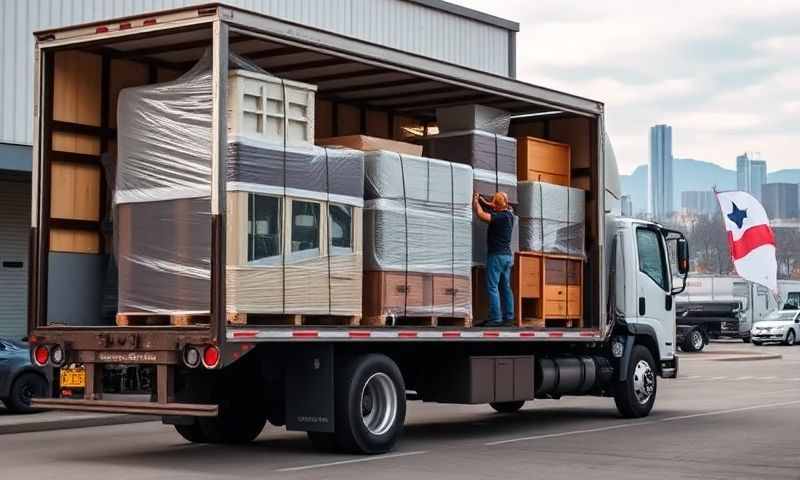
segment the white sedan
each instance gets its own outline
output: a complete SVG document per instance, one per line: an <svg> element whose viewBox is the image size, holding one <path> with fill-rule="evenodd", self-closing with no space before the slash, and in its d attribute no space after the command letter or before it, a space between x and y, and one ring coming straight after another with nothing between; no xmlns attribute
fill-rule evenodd
<svg viewBox="0 0 800 480"><path fill-rule="evenodd" d="M765 319L754 324L751 331L751 337L753 345L760 345L767 342L775 342L782 343L786 345L794 345L800 336L800 310L783 310L770 313Z"/></svg>

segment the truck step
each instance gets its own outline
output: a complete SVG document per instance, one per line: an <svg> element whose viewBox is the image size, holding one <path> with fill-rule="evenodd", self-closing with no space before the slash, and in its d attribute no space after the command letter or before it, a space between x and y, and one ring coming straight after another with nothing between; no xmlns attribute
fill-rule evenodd
<svg viewBox="0 0 800 480"><path fill-rule="evenodd" d="M379 315L366 317L363 325L374 326L387 326L385 327L400 326L433 327L460 327L467 328L472 326L472 317L468 315L462 317L454 316L406 316Z"/></svg>
<svg viewBox="0 0 800 480"><path fill-rule="evenodd" d="M361 322L361 315L339 315L317 314L272 314L237 312L227 312L227 322L231 325L255 325L278 326L358 326Z"/></svg>
<svg viewBox="0 0 800 480"><path fill-rule="evenodd" d="M188 326L210 324L210 314L155 314L147 312L129 312L127 313L118 313L116 317L116 322L117 326Z"/></svg>

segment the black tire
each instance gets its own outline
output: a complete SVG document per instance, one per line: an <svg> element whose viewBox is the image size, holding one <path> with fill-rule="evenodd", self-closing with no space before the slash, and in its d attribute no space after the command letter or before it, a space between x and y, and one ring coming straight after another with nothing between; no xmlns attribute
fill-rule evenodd
<svg viewBox="0 0 800 480"><path fill-rule="evenodd" d="M314 449L320 452L329 453L338 451L335 434L326 432L317 432L307 431L307 435Z"/></svg>
<svg viewBox="0 0 800 480"><path fill-rule="evenodd" d="M757 341L753 340L752 343L755 346L761 346L762 344L762 342L761 341Z"/></svg>
<svg viewBox="0 0 800 480"><path fill-rule="evenodd" d="M749 336L744 336L746 337L742 337L743 344L744 343L751 343L751 337Z"/></svg>
<svg viewBox="0 0 800 480"><path fill-rule="evenodd" d="M10 395L4 402L10 411L16 413L30 413L40 411L31 407L31 399L46 397L48 389L48 384L45 378L38 374L30 372L26 372L19 375L14 381L10 390Z"/></svg>
<svg viewBox="0 0 800 480"><path fill-rule="evenodd" d="M784 345L789 346L793 346L796 342L796 335L794 331L795 330L790 330L787 334L786 338L784 341Z"/></svg>
<svg viewBox="0 0 800 480"><path fill-rule="evenodd" d="M702 331L698 328L693 328L686 336L681 348L684 352L698 352L702 351L705 345L705 338Z"/></svg>
<svg viewBox="0 0 800 480"><path fill-rule="evenodd" d="M620 414L626 418L639 418L648 416L654 405L657 392L657 379L655 362L651 353L647 348L641 345L635 345L632 351L625 381L617 383L614 394L615 403Z"/></svg>
<svg viewBox="0 0 800 480"><path fill-rule="evenodd" d="M176 431L185 439L190 442L195 443L209 443L208 438L204 434L202 430L197 422L190 425L174 425Z"/></svg>
<svg viewBox="0 0 800 480"><path fill-rule="evenodd" d="M195 403L209 403L218 405L218 415L214 417L197 417L192 425L175 425L175 429L185 439L194 443L237 444L247 443L255 439L262 432L267 420L267 410L266 403L257 383L245 381L249 369L229 372L192 372L192 376L185 378L180 389L176 395L179 401ZM227 377L219 377L224 373L228 373Z"/></svg>
<svg viewBox="0 0 800 480"><path fill-rule="evenodd" d="M368 354L343 360L341 367L337 367L335 382L335 442L338 449L349 452L367 454L378 454L390 451L396 443L402 431L406 412L406 396L404 380L398 367L389 357L381 354ZM372 430L365 423L379 422ZM386 406L385 410L392 413L382 414L382 406Z"/></svg>
<svg viewBox="0 0 800 480"><path fill-rule="evenodd" d="M197 425L202 433L200 443L242 444L251 442L261 433L267 421L265 409L260 406L247 404L235 401L220 406L220 414L216 417L201 417L197 419Z"/></svg>
<svg viewBox="0 0 800 480"><path fill-rule="evenodd" d="M521 401L497 402L491 402L490 405L493 409L499 413L514 413L518 411L522 408L526 401L519 400Z"/></svg>

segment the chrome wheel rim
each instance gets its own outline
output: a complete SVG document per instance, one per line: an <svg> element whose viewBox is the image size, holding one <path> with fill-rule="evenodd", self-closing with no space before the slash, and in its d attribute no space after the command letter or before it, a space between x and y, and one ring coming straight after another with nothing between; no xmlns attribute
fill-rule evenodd
<svg viewBox="0 0 800 480"><path fill-rule="evenodd" d="M698 330L697 332L696 330L692 332L692 338L691 336L692 345L695 350L700 350L703 346L703 339L702 335Z"/></svg>
<svg viewBox="0 0 800 480"><path fill-rule="evenodd" d="M645 404L649 401L653 394L655 389L655 375L649 363L644 360L640 360L635 366L633 374L633 384L634 394L637 400L641 404Z"/></svg>
<svg viewBox="0 0 800 480"><path fill-rule="evenodd" d="M791 331L787 334L787 338L786 343L789 345L793 345L795 342L795 335L793 331Z"/></svg>
<svg viewBox="0 0 800 480"><path fill-rule="evenodd" d="M398 407L397 391L393 381L387 374L379 372L374 374L367 379L362 390L360 399L362 422L366 429L373 435L382 435L390 430L395 421Z"/></svg>

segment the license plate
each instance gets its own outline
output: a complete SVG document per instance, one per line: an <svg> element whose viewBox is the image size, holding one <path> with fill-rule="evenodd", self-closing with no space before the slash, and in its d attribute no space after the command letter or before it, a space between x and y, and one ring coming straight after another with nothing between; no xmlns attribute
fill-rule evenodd
<svg viewBox="0 0 800 480"><path fill-rule="evenodd" d="M84 367L76 367L74 368L63 368L60 372L60 386L63 388L85 388L86 382L86 373Z"/></svg>

